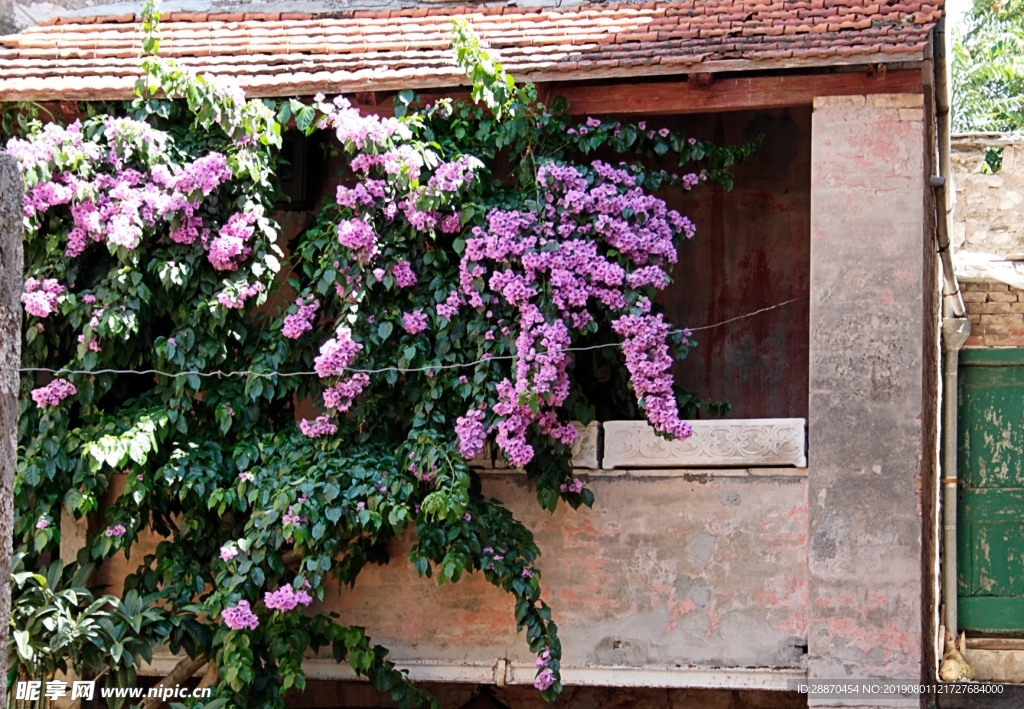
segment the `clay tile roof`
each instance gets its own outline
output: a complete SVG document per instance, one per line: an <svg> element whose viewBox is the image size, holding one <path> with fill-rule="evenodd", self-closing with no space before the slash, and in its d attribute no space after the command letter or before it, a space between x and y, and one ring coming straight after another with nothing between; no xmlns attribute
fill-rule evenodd
<svg viewBox="0 0 1024 709"><path fill-rule="evenodd" d="M412 9L311 15L296 13L167 13L161 23L161 54L208 75L240 84L249 96L275 96L457 86L466 82L448 52L451 18L465 16L517 79L560 81L835 64L857 64L922 60L930 29L942 14L942 0L924 4L916 0L831 0L688 0L681 2L573 6L568 9L497 7ZM130 97L137 75L141 35L136 16L128 15L64 19L0 38L0 100L109 99Z"/></svg>

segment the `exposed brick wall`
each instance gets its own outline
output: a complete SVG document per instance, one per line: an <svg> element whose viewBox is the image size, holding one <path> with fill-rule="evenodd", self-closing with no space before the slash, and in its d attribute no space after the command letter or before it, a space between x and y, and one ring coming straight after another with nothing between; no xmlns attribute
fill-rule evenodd
<svg viewBox="0 0 1024 709"><path fill-rule="evenodd" d="M971 335L965 343L966 347L1024 347L1024 291L1013 288L1005 284L992 282L960 283L971 326Z"/></svg>

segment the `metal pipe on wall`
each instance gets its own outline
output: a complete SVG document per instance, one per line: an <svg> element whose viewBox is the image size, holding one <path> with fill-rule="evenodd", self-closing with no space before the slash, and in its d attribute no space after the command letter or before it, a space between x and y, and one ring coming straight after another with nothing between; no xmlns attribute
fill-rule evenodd
<svg viewBox="0 0 1024 709"><path fill-rule="evenodd" d="M943 623L952 636L956 636L958 626L957 609L957 494L958 490L957 447L958 416L957 401L959 351L970 333L970 321L965 318L944 318L942 330L944 369L943 381L942 442L943 449L942 466L943 547L942 566L942 595L944 603Z"/></svg>
<svg viewBox="0 0 1024 709"><path fill-rule="evenodd" d="M953 183L950 153L950 139L951 131L948 56L946 44L945 17L934 28L934 58L936 110L939 180L935 180L936 196L941 213L937 222L937 240L943 275L943 317L966 318L966 311L953 266L950 239L952 228L953 196Z"/></svg>
<svg viewBox="0 0 1024 709"><path fill-rule="evenodd" d="M950 239L952 229L953 189L950 154L950 102L945 23L945 17L934 28L934 60L939 179L933 180L940 213L936 226L938 247L943 276L942 336L943 366L942 423L942 446L943 452L941 470L943 539L942 544L942 595L944 606L943 623L947 631L955 638L958 628L957 605L957 442L958 422L957 399L959 352L970 333L970 324L953 267Z"/></svg>

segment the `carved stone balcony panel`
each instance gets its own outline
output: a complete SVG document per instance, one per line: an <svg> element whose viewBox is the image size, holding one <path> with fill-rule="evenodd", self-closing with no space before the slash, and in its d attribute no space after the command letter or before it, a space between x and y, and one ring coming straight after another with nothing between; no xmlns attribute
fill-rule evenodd
<svg viewBox="0 0 1024 709"><path fill-rule="evenodd" d="M683 441L672 441L658 436L646 421L610 421L604 423L604 445L602 467L606 469L629 468L787 467L806 467L806 419L692 420L694 435Z"/></svg>

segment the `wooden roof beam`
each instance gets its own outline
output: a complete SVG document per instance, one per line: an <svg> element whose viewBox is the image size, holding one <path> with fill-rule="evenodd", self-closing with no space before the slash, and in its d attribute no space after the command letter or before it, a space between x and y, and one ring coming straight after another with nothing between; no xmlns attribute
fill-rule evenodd
<svg viewBox="0 0 1024 709"><path fill-rule="evenodd" d="M812 105L814 97L890 93L923 93L922 74L917 68L883 72L849 72L830 74L762 76L731 78L720 75L713 81L678 81L590 86L564 85L553 89L552 93L564 96L570 103L570 110L573 115L664 115L791 107Z"/></svg>

